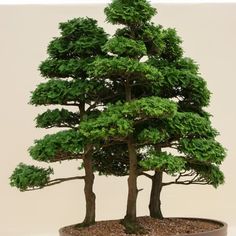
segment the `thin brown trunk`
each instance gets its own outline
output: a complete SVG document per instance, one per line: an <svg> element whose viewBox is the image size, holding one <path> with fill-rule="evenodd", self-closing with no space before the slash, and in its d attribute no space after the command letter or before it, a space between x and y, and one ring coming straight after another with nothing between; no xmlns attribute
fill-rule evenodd
<svg viewBox="0 0 236 236"><path fill-rule="evenodd" d="M159 171L155 171L155 173L153 177L152 178L152 183L150 199L149 205L149 209L150 215L152 218L163 219L163 216L161 210L161 203L160 196L162 188L162 180L163 172Z"/></svg>
<svg viewBox="0 0 236 236"><path fill-rule="evenodd" d="M134 222L135 224L136 220L136 203L138 191L137 188L137 157L135 149L133 144L132 137L129 137L128 142L129 162L129 168L128 187L128 193L127 208L126 213L125 220L131 223Z"/></svg>
<svg viewBox="0 0 236 236"><path fill-rule="evenodd" d="M94 192L93 191L94 175L93 171L92 154L91 145L86 145L84 149L84 153L83 163L85 172L85 176L84 181L85 181L84 190L86 205L86 212L84 220L82 224L82 226L87 226L91 225L95 223L95 203L96 197ZM85 103L80 103L79 107L80 111L81 122L85 117Z"/></svg>
<svg viewBox="0 0 236 236"><path fill-rule="evenodd" d="M135 148L135 146L132 134L131 133L128 137L127 143L128 147L129 163L129 167L128 188L128 194L127 205L126 214L124 218L123 223L126 229L126 233L137 233L141 231L141 228L137 222L136 217L137 217L136 212L136 205L138 192L137 185L137 154ZM129 83L129 79L127 78L125 85L126 101L129 102L132 100L132 96L131 87Z"/></svg>
<svg viewBox="0 0 236 236"><path fill-rule="evenodd" d="M94 176L92 162L92 158L91 153L89 153L85 155L84 160L85 177L85 181L84 190L86 202L86 213L85 218L82 225L87 226L95 223L95 201L96 197L93 191Z"/></svg>

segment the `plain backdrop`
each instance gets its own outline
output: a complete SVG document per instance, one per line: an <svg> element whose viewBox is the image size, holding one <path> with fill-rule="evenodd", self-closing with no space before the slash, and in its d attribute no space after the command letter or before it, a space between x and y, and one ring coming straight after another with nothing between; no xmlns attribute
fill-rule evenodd
<svg viewBox="0 0 236 236"><path fill-rule="evenodd" d="M39 63L46 58L46 48L52 38L59 35L58 23L77 17L87 16L95 18L109 33L113 33L115 28L105 22L103 11L104 5L29 6L0 6L0 78L1 82L0 101L1 108L0 123L1 166L0 171L0 234L6 236L58 235L57 231L61 226L81 222L84 216L85 211L82 181L73 181L35 192L20 192L15 188L9 187L9 177L17 164L21 162L43 166L48 166L43 163L34 163L26 150L33 144L33 139L38 139L57 130L50 130L36 129L34 119L39 112L46 111L46 107L34 107L28 104L30 93L38 83L45 81L40 75L38 68ZM206 109L213 114L212 120L213 126L217 128L221 134L218 139L228 150L228 155L222 167L226 177L226 183L216 190L209 186L171 186L164 189L162 195L162 204L164 216L188 216L212 218L222 220L228 223L231 227L236 226L236 206L235 202L236 192L236 147L235 143L236 99L236 62L236 4L156 4L159 14L152 20L166 27L175 27L183 40L183 47L186 55L198 62L201 74L205 78L212 93L210 106ZM97 176L95 182L95 190L97 197L97 220L122 218L125 213L127 190L127 178L103 177ZM144 177L138 180L139 187L145 189L138 195L138 215L147 215L150 186L150 181ZM78 174L79 162L75 161L52 165L55 169L56 177L72 176Z"/></svg>

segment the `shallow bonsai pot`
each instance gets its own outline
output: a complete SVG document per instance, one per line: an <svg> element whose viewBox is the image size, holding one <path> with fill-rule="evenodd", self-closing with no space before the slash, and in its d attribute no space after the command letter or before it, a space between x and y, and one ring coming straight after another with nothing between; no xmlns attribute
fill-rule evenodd
<svg viewBox="0 0 236 236"><path fill-rule="evenodd" d="M226 223L221 221L211 219L201 218L186 218L182 217L178 219L183 219L200 220L205 221L207 222L219 224L220 226L222 226L217 229L209 231L196 233L186 234L178 234L178 236L227 236L227 229L228 227ZM175 236L174 234L173 236Z"/></svg>
<svg viewBox="0 0 236 236"><path fill-rule="evenodd" d="M185 234L187 233L181 234L182 233L170 234L167 235L171 236L227 236L227 224L223 222L215 220L202 218L194 218L176 217L172 217L170 218L165 218L168 219L178 219L195 220L199 220L203 222L216 224L219 225L219 228L213 230L195 233L191 233ZM112 232L108 233L102 232L102 230L98 230L98 234L90 233L86 232L80 233L79 230L77 230L73 228L75 225L71 225L61 228L59 231L59 235L62 236L108 236L110 235L115 236L124 235L124 233L122 234L117 234L111 231ZM146 236L156 236L158 235L153 233L147 234L149 233L143 235ZM96 225L91 226L94 227L96 227Z"/></svg>

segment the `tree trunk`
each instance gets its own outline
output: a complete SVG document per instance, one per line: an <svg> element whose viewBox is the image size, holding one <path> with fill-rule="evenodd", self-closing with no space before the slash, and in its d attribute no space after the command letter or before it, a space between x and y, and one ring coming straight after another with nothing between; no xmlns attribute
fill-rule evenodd
<svg viewBox="0 0 236 236"><path fill-rule="evenodd" d="M159 171L155 171L155 173L152 179L151 195L150 196L149 209L150 215L152 218L163 219L163 216L161 210L161 203L160 196L162 188L162 180L163 172Z"/></svg>
<svg viewBox="0 0 236 236"><path fill-rule="evenodd" d="M138 192L137 185L137 164L138 166L137 160L137 156L135 148L132 134L130 134L128 138L127 144L128 144L129 165L128 189L128 194L127 205L126 214L124 218L123 223L126 229L126 233L135 233L139 232L141 228L137 222L136 215L136 205ZM129 79L127 77L125 85L126 101L129 102L132 100L132 96L131 87L129 83Z"/></svg>
<svg viewBox="0 0 236 236"><path fill-rule="evenodd" d="M91 225L95 223L95 201L96 197L93 191L94 176L92 164L92 158L91 153L87 153L89 154L86 154L83 161L85 172L85 182L84 189L86 204L86 213L85 218L82 224L84 225L82 226L87 226Z"/></svg>
<svg viewBox="0 0 236 236"><path fill-rule="evenodd" d="M94 192L93 191L94 175L93 171L92 154L91 145L87 145L84 149L84 155L83 162L85 173L85 175L84 182L85 180L84 191L86 203L86 212L85 217L83 223L78 225L79 226L87 226L91 225L95 223L95 203L96 197ZM80 103L79 107L80 113L80 120L82 121L85 117L85 103L83 102L84 103Z"/></svg>
<svg viewBox="0 0 236 236"><path fill-rule="evenodd" d="M138 191L137 188L137 157L135 149L132 142L132 137L129 137L128 143L129 161L129 168L128 187L128 194L127 209L125 219L126 220L130 222L136 222L136 203Z"/></svg>

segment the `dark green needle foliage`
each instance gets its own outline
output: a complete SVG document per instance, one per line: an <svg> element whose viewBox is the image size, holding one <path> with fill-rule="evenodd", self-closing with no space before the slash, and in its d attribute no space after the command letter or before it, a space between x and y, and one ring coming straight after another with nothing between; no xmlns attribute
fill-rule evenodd
<svg viewBox="0 0 236 236"><path fill-rule="evenodd" d="M43 168L37 167L30 165L26 165L22 163L20 163L14 171L11 177L10 178L10 182L11 186L15 186L21 190L19 191L25 191L29 188L41 188L45 186L49 182L50 178L50 174L54 174L52 168L45 169Z"/></svg>
<svg viewBox="0 0 236 236"><path fill-rule="evenodd" d="M71 130L60 131L54 134L48 135L46 135L43 139L37 140L35 141L35 145L29 148L29 152L31 156L34 160L46 162L53 162L72 159L79 158L79 154L81 154L83 150L84 144L84 140L82 135L76 130L71 129Z"/></svg>
<svg viewBox="0 0 236 236"><path fill-rule="evenodd" d="M146 0L140 0L136 1L132 0L113 0L111 4L107 7L105 9L105 13L107 17L107 21L113 24L135 25L141 25L147 22L151 19L151 17L155 15L156 11L156 9L152 7L151 6Z"/></svg>
<svg viewBox="0 0 236 236"><path fill-rule="evenodd" d="M74 112L71 112L63 108L62 109L58 109L50 110L49 109L45 112L41 114L36 117L36 121L37 127L44 128L60 127L75 127L79 124L80 118L79 114Z"/></svg>

